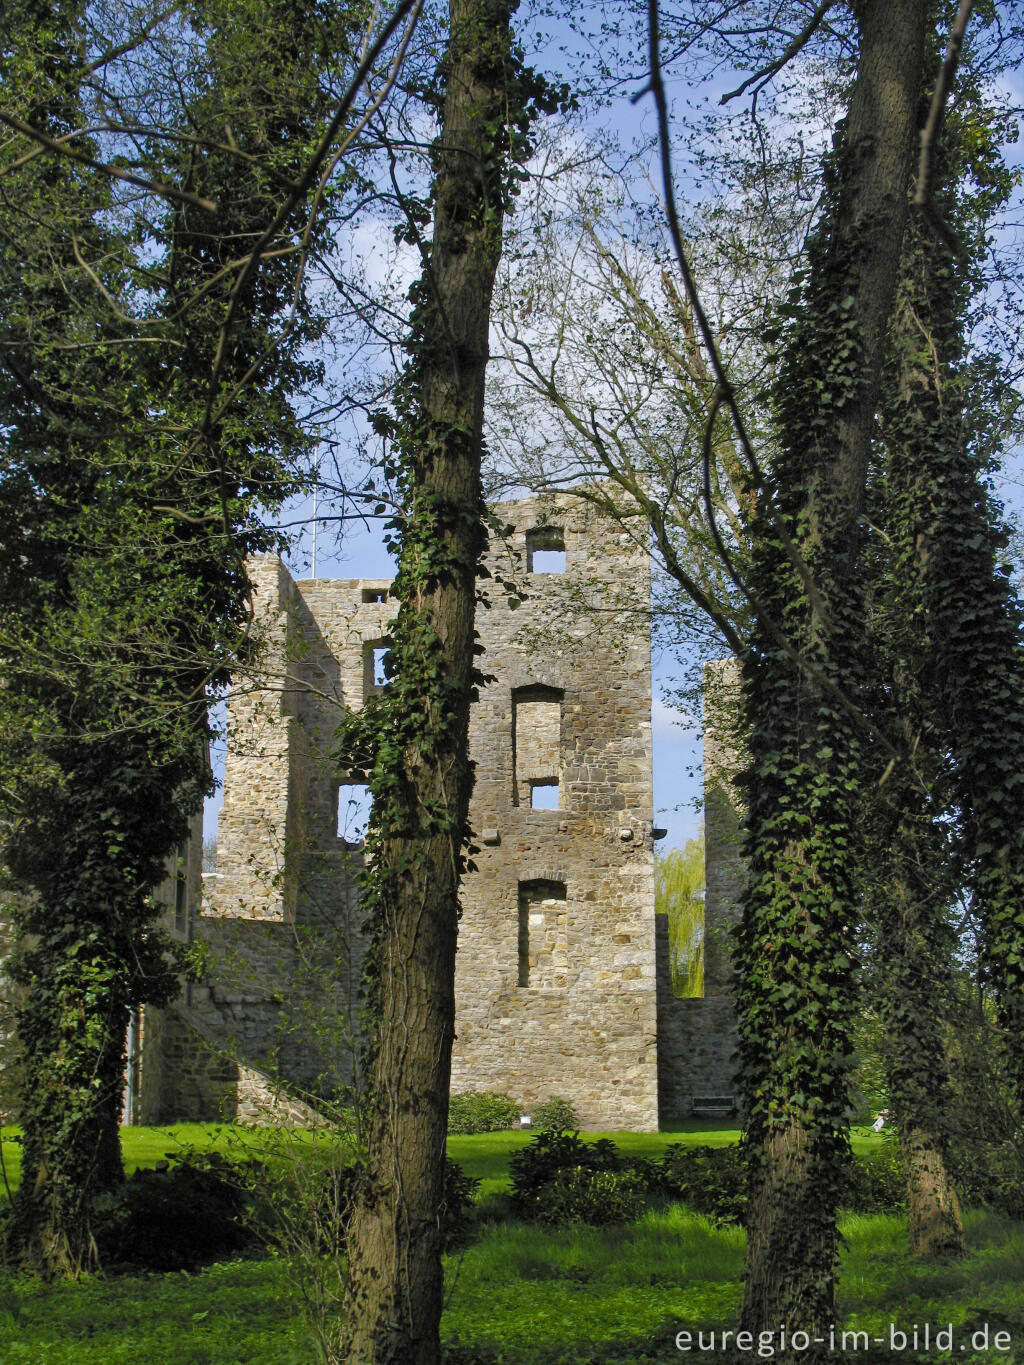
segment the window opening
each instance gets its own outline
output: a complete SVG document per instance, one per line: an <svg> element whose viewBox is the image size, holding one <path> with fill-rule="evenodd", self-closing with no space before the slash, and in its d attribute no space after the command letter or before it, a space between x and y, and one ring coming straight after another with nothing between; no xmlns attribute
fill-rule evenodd
<svg viewBox="0 0 1024 1365"><path fill-rule="evenodd" d="M533 810L557 810L559 806L559 785L558 780L552 781L535 781L530 783L530 805Z"/></svg>
<svg viewBox="0 0 1024 1365"><path fill-rule="evenodd" d="M183 934L187 931L187 910L188 888L187 866L188 840L179 843L176 856L175 884L174 933Z"/></svg>
<svg viewBox="0 0 1024 1365"><path fill-rule="evenodd" d="M558 881L537 880L519 883L518 906L518 986L523 987L541 986L556 987L566 986L567 956L566 884Z"/></svg>
<svg viewBox="0 0 1024 1365"><path fill-rule="evenodd" d="M361 589L361 601L365 604L382 604L387 601L388 593L388 589L366 588Z"/></svg>
<svg viewBox="0 0 1024 1365"><path fill-rule="evenodd" d="M378 692L390 682L385 672L384 661L391 647L390 641L386 639L365 642L363 649L363 665L364 699Z"/></svg>
<svg viewBox="0 0 1024 1365"><path fill-rule="evenodd" d="M541 527L527 533L527 569L530 574L553 573L564 573L566 566L566 555L563 529L559 527Z"/></svg>
<svg viewBox="0 0 1024 1365"><path fill-rule="evenodd" d="M561 718L563 694L561 690L540 685L514 689L512 696L513 756L513 805L537 809L558 809L560 804Z"/></svg>
<svg viewBox="0 0 1024 1365"><path fill-rule="evenodd" d="M364 784L341 783L338 789L337 814L337 837L350 847L360 847L364 841L372 803L372 799L368 786Z"/></svg>

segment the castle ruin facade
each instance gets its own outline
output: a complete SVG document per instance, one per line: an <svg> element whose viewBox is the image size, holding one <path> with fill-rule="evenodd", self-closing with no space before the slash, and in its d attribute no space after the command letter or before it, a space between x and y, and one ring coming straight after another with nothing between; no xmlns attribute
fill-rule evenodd
<svg viewBox="0 0 1024 1365"><path fill-rule="evenodd" d="M620 525L580 501L563 496L504 503L493 509L505 532L492 537L477 624L485 682L472 709L469 750L477 773L470 814L478 851L463 886L457 966L453 1091L501 1090L530 1107L553 1094L572 1100L587 1128L649 1129L690 1113L695 1096L731 1094L732 1021L722 941L736 893L736 815L726 781L711 777L707 799L706 999L681 1001L672 995L664 917L655 917L648 551ZM340 717L386 683L380 667L395 610L386 579L296 580L270 555L251 566L262 646L259 675L238 678L232 690L216 874L206 879L202 909L187 925L207 953L207 977L142 1028L136 1120L260 1117L269 1107L315 1105L319 1093L357 1081L361 974L366 943L357 891L365 801L340 764L335 737ZM522 584L522 599L505 590L509 579Z"/></svg>

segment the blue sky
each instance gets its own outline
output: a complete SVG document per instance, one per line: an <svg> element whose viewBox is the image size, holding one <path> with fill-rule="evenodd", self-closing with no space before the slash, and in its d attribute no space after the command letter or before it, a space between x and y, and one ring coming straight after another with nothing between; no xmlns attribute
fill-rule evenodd
<svg viewBox="0 0 1024 1365"><path fill-rule="evenodd" d="M652 711L656 823L670 831L660 847L679 847L698 832L702 816L696 807L700 789L700 733L694 721L669 703L673 675L679 673L679 662L667 655L654 658L654 697ZM389 577L394 570L376 529L352 527L350 522L340 555L330 532L321 533L317 569L320 577ZM621 136L639 135L651 127L654 109L649 97L633 106L623 91L610 114L606 110L601 117L614 119ZM712 81L700 89L669 82L669 94L692 104L713 103L719 92L735 84L735 72L719 70ZM558 45L574 41L563 22L537 21L552 37L546 52L527 54L539 65L565 69L565 58ZM1016 461L1001 482L999 490L1015 511L1022 499ZM309 537L307 529L292 559L291 568L298 577L309 576ZM1003 90L1014 104L1024 103L1024 74L1018 71L1003 77ZM221 792L207 805L207 833L211 835L221 801ZM691 187L684 159L677 167L678 182L684 193ZM1021 165L1024 142L1008 149L1009 164ZM1011 237L1021 230L1016 221L1001 230ZM312 509L307 505L298 509L296 518L309 518ZM525 4L522 13L528 18L539 11Z"/></svg>

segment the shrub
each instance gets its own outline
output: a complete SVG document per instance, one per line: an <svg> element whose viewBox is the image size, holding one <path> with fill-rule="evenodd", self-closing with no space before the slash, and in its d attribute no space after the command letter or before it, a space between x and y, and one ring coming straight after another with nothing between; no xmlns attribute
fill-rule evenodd
<svg viewBox="0 0 1024 1365"><path fill-rule="evenodd" d="M553 1226L580 1224L599 1226L636 1220L644 1213L646 1187L641 1177L631 1170L603 1170L577 1166L562 1169L536 1193L532 1215L537 1221Z"/></svg>
<svg viewBox="0 0 1024 1365"><path fill-rule="evenodd" d="M162 1170L138 1169L117 1193L108 1197L99 1205L95 1238L101 1263L161 1272L192 1269L238 1253L254 1244L255 1236L246 1219L251 1206L242 1169L217 1154L192 1154Z"/></svg>
<svg viewBox="0 0 1024 1365"><path fill-rule="evenodd" d="M578 1130L580 1123L579 1115L574 1105L569 1101L559 1097L550 1097L533 1109L531 1115L534 1128L540 1131L552 1131L561 1132Z"/></svg>
<svg viewBox="0 0 1024 1365"><path fill-rule="evenodd" d="M740 1148L736 1145L718 1147L677 1145L668 1147L656 1168L664 1191L696 1212L704 1214L720 1225L743 1222L747 1200L745 1168Z"/></svg>
<svg viewBox="0 0 1024 1365"><path fill-rule="evenodd" d="M297 1246L320 1255L336 1256L341 1253L361 1181L367 1169L360 1161L311 1160L306 1159L289 1167L268 1182L259 1175L255 1183L262 1202L259 1235L264 1242L287 1253ZM468 1175L456 1162L446 1158L443 1200L439 1213L445 1251L450 1250L465 1241L479 1180Z"/></svg>
<svg viewBox="0 0 1024 1365"><path fill-rule="evenodd" d="M963 1203L993 1209L1015 1219L1024 1219L1024 1158L1019 1147L1011 1142L996 1142L968 1144L957 1142L953 1147L951 1166L956 1187Z"/></svg>
<svg viewBox="0 0 1024 1365"><path fill-rule="evenodd" d="M480 1183L479 1179L468 1175L456 1162L446 1158L446 1169L444 1191L444 1200L441 1211L441 1223L445 1250L448 1251L464 1243L468 1232L471 1212Z"/></svg>
<svg viewBox="0 0 1024 1365"><path fill-rule="evenodd" d="M467 1092L450 1096L448 1127L449 1134L467 1135L516 1128L522 1111L519 1103L507 1095L493 1092Z"/></svg>
<svg viewBox="0 0 1024 1365"><path fill-rule="evenodd" d="M869 1214L898 1214L906 1211L906 1174L897 1143L893 1141L888 1143L879 1151L864 1155L855 1155L847 1171L844 1183L845 1187L840 1202L843 1207L855 1212Z"/></svg>
<svg viewBox="0 0 1024 1365"><path fill-rule="evenodd" d="M509 1166L512 1183L511 1205L514 1211L528 1217L536 1216L546 1187L564 1170L616 1171L622 1170L623 1163L613 1143L605 1138L593 1143L584 1143L577 1133L549 1131L538 1132L526 1147L513 1155Z"/></svg>
<svg viewBox="0 0 1024 1365"><path fill-rule="evenodd" d="M743 1222L747 1200L745 1166L739 1145L720 1147L675 1145L667 1149L660 1165L661 1185L665 1192L684 1203L694 1211L705 1214L721 1225ZM897 1214L906 1210L905 1172L896 1143L866 1155L855 1155L845 1174L840 1202L843 1208L865 1214Z"/></svg>

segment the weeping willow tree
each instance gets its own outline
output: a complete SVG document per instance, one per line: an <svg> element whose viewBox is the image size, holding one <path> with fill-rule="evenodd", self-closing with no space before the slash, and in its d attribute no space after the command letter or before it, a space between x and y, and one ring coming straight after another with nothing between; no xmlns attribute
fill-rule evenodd
<svg viewBox="0 0 1024 1365"><path fill-rule="evenodd" d="M688 840L682 849L672 849L659 856L656 863L655 900L656 913L668 916L671 973L673 994L681 998L699 998L704 996L705 927L704 910L705 876L704 830L697 838Z"/></svg>

